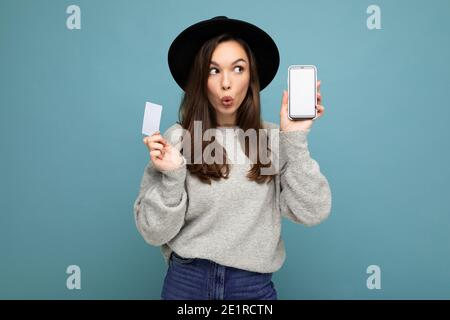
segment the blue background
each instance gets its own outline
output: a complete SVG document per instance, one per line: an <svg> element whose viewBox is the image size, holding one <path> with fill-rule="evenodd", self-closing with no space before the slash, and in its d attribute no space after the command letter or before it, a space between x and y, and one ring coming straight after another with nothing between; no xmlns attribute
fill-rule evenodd
<svg viewBox="0 0 450 320"><path fill-rule="evenodd" d="M267 31L279 46L281 61L277 76L262 94L263 119L278 123L282 90L286 89L287 69L290 64L316 64L326 113L314 125L308 138L311 155L318 162L332 189L333 203L331 216L323 224L310 228L284 220L283 231L287 252L286 264L273 276L280 299L450 299L450 206L449 201L450 155L448 146L450 110L446 97L450 88L450 1L420 1L211 1L52 1L0 0L0 104L1 146L0 169L0 298L75 299L159 299L166 268L159 248L147 245L136 229L133 217L133 205L149 154L142 142L141 129L145 100L164 105L161 128L163 132L176 121L182 91L172 78L167 65L167 51L173 39L186 27L198 21L221 15L249 21ZM65 269L72 263L81 267L81 290L67 290ZM382 30L368 30L366 8L372 4L380 5ZM81 7L81 30L68 30L66 9L71 3ZM368 290L366 268L373 264L381 267L381 290Z"/></svg>

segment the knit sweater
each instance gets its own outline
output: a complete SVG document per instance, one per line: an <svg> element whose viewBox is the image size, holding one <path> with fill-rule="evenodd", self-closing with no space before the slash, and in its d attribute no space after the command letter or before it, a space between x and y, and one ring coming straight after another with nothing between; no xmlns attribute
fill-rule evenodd
<svg viewBox="0 0 450 320"><path fill-rule="evenodd" d="M281 219L284 217L296 223L312 226L321 222L329 216L331 209L331 191L327 179L321 172L318 163L310 156L307 139L309 131L280 131L277 124L264 121L263 125L273 143L270 147L274 155L278 156L276 174L270 183L259 184L245 177L251 164L232 163L228 179L212 180L210 185L202 182L188 171L185 162L177 169L160 171L153 167L151 159L145 167L138 196L134 203L134 215L137 228L146 242L154 246L160 246L163 257L167 265L172 251L186 258L199 258L208 259L220 264L255 272L266 273L274 272L280 269L286 258L284 242L281 236ZM218 127L219 131L224 133L224 146L230 159L247 159L241 148L230 147L233 143L238 143L237 136L232 134L238 127ZM181 149L181 125L176 123L165 131L163 137L179 150Z"/></svg>

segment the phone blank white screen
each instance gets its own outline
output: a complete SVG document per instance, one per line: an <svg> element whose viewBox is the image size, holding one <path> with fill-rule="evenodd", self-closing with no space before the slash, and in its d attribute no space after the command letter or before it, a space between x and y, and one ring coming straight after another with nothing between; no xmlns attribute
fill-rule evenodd
<svg viewBox="0 0 450 320"><path fill-rule="evenodd" d="M297 69L290 69L289 100L289 109L291 116L315 116L315 107L316 103L315 92L315 73L313 68L301 68Z"/></svg>

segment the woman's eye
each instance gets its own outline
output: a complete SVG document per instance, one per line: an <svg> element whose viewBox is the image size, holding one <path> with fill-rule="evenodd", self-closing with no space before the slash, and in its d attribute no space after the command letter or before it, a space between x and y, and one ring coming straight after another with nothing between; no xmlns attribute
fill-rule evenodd
<svg viewBox="0 0 450 320"><path fill-rule="evenodd" d="M218 71L218 69L216 68L210 68L209 73L211 74L215 74L218 72L214 73L212 71L214 70ZM237 66L233 69L239 68L241 69L239 73L243 73L242 72L244 69L245 68L241 66Z"/></svg>

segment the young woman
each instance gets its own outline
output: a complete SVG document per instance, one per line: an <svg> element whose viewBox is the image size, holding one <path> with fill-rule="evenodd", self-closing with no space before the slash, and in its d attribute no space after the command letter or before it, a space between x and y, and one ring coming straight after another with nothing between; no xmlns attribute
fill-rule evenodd
<svg viewBox="0 0 450 320"><path fill-rule="evenodd" d="M170 47L168 58L171 73L184 92L179 112L180 121L171 126L163 135L156 133L144 139L151 158L144 171L138 196L134 204L134 211L137 228L145 240L151 245L160 246L168 267L161 294L161 299L277 299L277 292L272 281L272 273L281 268L286 256L281 233L281 218L285 217L297 223L313 226L327 218L331 210L331 193L328 182L320 170L318 163L310 157L307 142L307 135L314 121L325 113L319 92L317 106L318 116L313 120L291 121L287 115L287 91L283 92L279 125L261 120L260 93L274 78L279 66L278 49L269 35L257 27L247 22L220 16L194 24L179 34ZM195 139L197 133L205 134L207 130L215 130L214 139ZM214 161L205 161L204 155L214 153ZM248 132L253 133L256 140L242 138ZM270 154L269 161L261 155L261 149ZM229 164L230 155L239 160ZM194 153L200 149L200 159ZM214 152L206 152L214 145ZM317 86L320 91L320 80Z"/></svg>

